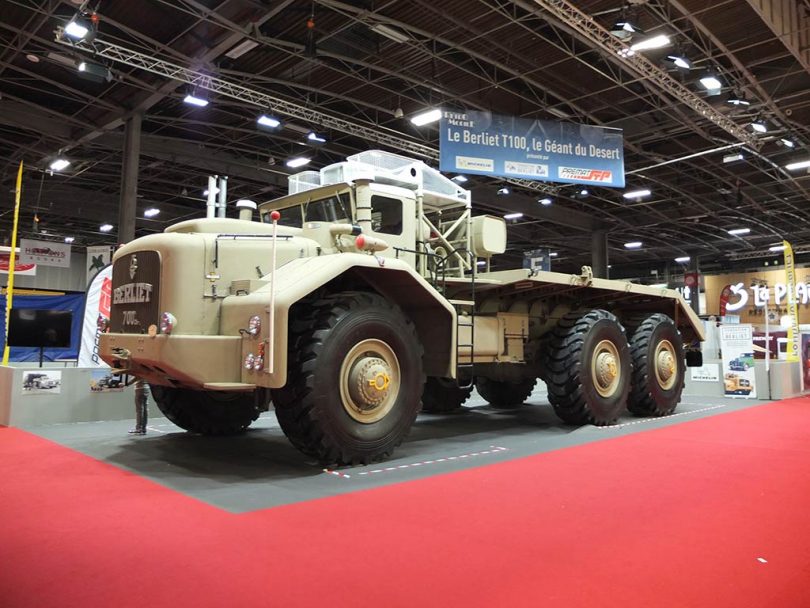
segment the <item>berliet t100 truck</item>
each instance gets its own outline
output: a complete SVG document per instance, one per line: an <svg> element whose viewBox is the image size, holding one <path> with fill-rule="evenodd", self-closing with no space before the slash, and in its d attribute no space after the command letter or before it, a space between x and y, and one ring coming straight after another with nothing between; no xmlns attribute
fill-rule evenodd
<svg viewBox="0 0 810 608"><path fill-rule="evenodd" d="M491 257L506 251L506 227L503 218L473 214L470 193L423 163L380 151L368 151L321 169L290 176L290 194L259 206L261 222L223 218L190 219L124 245L114 256L111 322L100 339L101 356L117 371L148 380L158 407L174 424L193 432L215 435L243 432L272 402L284 434L304 453L330 465L367 463L388 457L407 434L419 411L444 412L460 407L474 388L495 408L522 405L539 378L546 382L553 411L567 424L612 425L626 407L636 415L659 416L671 413L679 402L687 363L700 365L699 343L703 336L699 319L675 291L593 277L588 266L578 276L525 269L490 271Z"/></svg>

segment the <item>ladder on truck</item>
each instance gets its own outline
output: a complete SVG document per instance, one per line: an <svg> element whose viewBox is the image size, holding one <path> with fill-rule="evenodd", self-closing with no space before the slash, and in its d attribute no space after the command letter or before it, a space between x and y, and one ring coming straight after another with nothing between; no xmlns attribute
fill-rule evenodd
<svg viewBox="0 0 810 608"><path fill-rule="evenodd" d="M461 250L457 249L445 256L445 262L451 255L460 254L466 254L472 261L471 267L469 293L469 299L447 299L456 311L456 338L455 342L456 362L456 380L458 387L464 389L473 387L474 381L475 326L475 275L477 270L475 257L473 253L465 249ZM469 328L469 342L461 343L462 328ZM469 355L469 360L466 364L460 362L463 351ZM442 291L446 295L446 276L442 276Z"/></svg>

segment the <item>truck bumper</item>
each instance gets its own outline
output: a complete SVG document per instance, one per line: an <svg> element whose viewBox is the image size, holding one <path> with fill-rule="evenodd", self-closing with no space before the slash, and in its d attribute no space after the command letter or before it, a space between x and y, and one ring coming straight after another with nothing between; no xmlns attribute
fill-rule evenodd
<svg viewBox="0 0 810 608"><path fill-rule="evenodd" d="M113 368L157 384L188 387L196 389L231 390L241 384L241 338L237 336L162 335L118 334L108 333L100 336L99 345L100 357Z"/></svg>

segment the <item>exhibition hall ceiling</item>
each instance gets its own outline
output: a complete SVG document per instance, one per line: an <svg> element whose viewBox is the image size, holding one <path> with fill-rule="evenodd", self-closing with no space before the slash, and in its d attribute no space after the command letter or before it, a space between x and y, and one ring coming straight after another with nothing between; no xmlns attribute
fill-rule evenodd
<svg viewBox="0 0 810 608"><path fill-rule="evenodd" d="M799 252L810 251L809 170L785 168L810 157L810 0L630 0L449 0L181 0L115 1L3 0L0 15L0 159L3 198L0 207L0 241L10 235L12 192L19 160L27 164L21 230L25 236L73 237L75 245L115 244L125 120L134 113L143 113L137 235L160 231L173 222L202 215L208 174L229 175L229 201L247 197L260 202L286 193L287 159L303 155L312 159L306 169L317 169L371 147L399 152L403 141L439 150L438 122L416 127L409 118L429 108L490 111L497 114L620 128L624 131L626 189L549 184L540 191L488 177L468 176L475 213L524 213L509 224L510 248L500 267L519 266L524 250L547 246L557 253L555 269L573 271L590 262L591 234L596 229L607 230L613 276L640 276L652 265L676 264L674 258L694 257L704 269L732 267L742 259L759 263L779 257L768 249L788 237ZM92 56L93 43L98 50L114 44L139 55L171 62L278 99L299 108L295 116L226 95L210 93L205 108L183 102L191 90L186 84L122 61ZM653 68L640 71L638 60L607 51L586 34L586 29L622 37L629 46L665 34L668 46L637 51ZM81 50L57 42L54 31L68 24L80 9L99 16ZM281 127L267 130L256 123L261 113L279 117ZM48 166L59 156L71 162L64 170L51 172ZM372 142L352 124L374 128L380 135ZM627 199L623 193L649 189L649 194ZM628 250L624 243L642 241L642 248ZM110 233L98 231L105 222L114 226ZM306 139L314 131L325 143ZM160 212L145 218L147 208Z"/></svg>

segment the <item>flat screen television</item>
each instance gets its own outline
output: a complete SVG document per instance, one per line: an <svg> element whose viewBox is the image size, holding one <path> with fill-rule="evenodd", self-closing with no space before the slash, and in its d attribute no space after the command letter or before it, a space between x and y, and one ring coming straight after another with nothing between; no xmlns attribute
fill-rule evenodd
<svg viewBox="0 0 810 608"><path fill-rule="evenodd" d="M14 347L68 348L71 344L72 311L38 309L12 308L10 312L8 338L8 345Z"/></svg>

